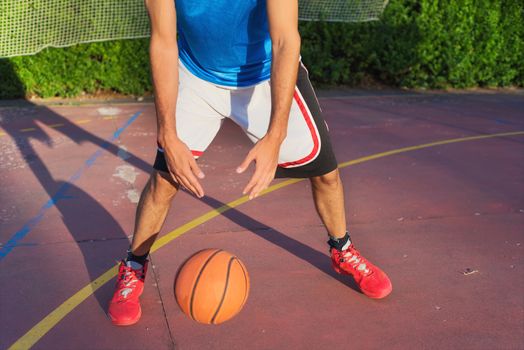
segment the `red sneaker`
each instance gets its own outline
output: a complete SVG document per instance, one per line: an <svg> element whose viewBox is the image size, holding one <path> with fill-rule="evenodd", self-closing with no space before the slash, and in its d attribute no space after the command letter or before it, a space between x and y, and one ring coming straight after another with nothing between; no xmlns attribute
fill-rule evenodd
<svg viewBox="0 0 524 350"><path fill-rule="evenodd" d="M336 272L340 274L352 275L355 281L359 286L362 292L369 297L377 299L383 298L390 294L392 290L392 285L387 275L380 269L369 262L351 245L350 247L345 250L341 251L331 247L331 253L332 265Z"/></svg>
<svg viewBox="0 0 524 350"><path fill-rule="evenodd" d="M125 261L120 261L118 276L114 294L109 305L108 314L113 324L120 326L125 326L135 324L141 318L141 310L139 298L143 291L145 278L147 269L147 260L142 269L135 270L127 266Z"/></svg>

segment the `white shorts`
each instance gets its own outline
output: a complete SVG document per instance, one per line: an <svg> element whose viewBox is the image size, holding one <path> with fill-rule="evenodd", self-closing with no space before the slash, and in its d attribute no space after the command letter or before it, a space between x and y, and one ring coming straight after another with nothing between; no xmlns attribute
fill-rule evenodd
<svg viewBox="0 0 524 350"><path fill-rule="evenodd" d="M202 155L217 134L225 118L229 118L242 128L251 141L255 143L266 135L269 126L271 113L271 91L270 80L249 87L235 88L219 86L196 77L180 63L179 68L179 88L176 113L176 125L178 137L189 147L196 159ZM301 63L289 118L287 135L281 146L279 154L279 166L277 170L277 177L309 177L322 175L335 169L337 165L327 133L327 126L322 118L318 101L311 86L306 68ZM154 168L161 171L168 171L162 148L159 148Z"/></svg>

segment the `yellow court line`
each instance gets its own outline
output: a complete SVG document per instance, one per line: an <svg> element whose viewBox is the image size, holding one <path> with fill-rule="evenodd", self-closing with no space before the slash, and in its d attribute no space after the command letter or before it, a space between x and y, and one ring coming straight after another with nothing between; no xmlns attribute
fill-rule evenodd
<svg viewBox="0 0 524 350"><path fill-rule="evenodd" d="M3 132L0 132L0 138L2 136L6 136L7 134Z"/></svg>
<svg viewBox="0 0 524 350"><path fill-rule="evenodd" d="M56 123L58 124L54 124L46 125L51 128L56 128L64 126L64 124L62 123Z"/></svg>
<svg viewBox="0 0 524 350"><path fill-rule="evenodd" d="M21 132L27 132L34 131L37 129L35 128L23 128L25 129L20 129Z"/></svg>
<svg viewBox="0 0 524 350"><path fill-rule="evenodd" d="M118 119L118 116L107 116L102 118L105 120L109 120Z"/></svg>
<svg viewBox="0 0 524 350"><path fill-rule="evenodd" d="M114 266L69 298L28 331L7 349L9 350L29 349L67 315L103 285L115 277L118 269ZM483 135L445 140L392 150L375 154L339 164L339 168L342 168L376 159L382 158L401 153L448 144L491 138L524 135L524 131L511 132ZM153 246L150 252L153 252L163 247L181 235L229 210L249 201L248 196L243 196L216 209L214 209L200 216L159 238ZM262 192L260 196L267 194L290 185L305 180L303 179L290 179L271 186Z"/></svg>
<svg viewBox="0 0 524 350"><path fill-rule="evenodd" d="M455 143L462 142L478 140L496 137L504 137L520 135L524 134L524 131L515 131L517 132L512 132L482 135L467 137L451 139L443 140L435 142L402 148L388 151L360 158L350 161L339 164L339 168L343 168L352 165L357 164L375 159L411 151L442 145Z"/></svg>
<svg viewBox="0 0 524 350"><path fill-rule="evenodd" d="M85 119L83 120L79 120L75 122L78 124L85 124L91 122L91 120L89 119Z"/></svg>

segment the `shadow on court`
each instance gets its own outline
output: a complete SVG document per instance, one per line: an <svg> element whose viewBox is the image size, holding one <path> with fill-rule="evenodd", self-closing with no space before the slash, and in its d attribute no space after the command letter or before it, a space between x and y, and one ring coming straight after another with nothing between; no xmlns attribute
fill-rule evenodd
<svg viewBox="0 0 524 350"><path fill-rule="evenodd" d="M391 276L395 291L388 299L377 302L356 294L353 281L332 271L326 250L301 243L301 225L310 225L312 220L297 223L293 216L303 216L307 197L295 198L300 188L289 188L273 197L270 211L261 200L222 212L227 221L202 225L207 233L178 241L180 257L209 237L253 250L254 271L252 302L236 319L219 327L204 327L186 319L177 309L172 294L172 257L167 249L153 258L155 263L162 261L162 269L155 268L148 278L143 321L131 328L114 328L104 317L114 280L83 301L48 330L37 334L36 348L144 349L193 348L336 348L341 344L335 335L357 328L364 334L376 334L380 337L349 337L358 348L522 348L522 279L518 279L522 271L523 174L522 139L519 135L448 144L378 159L341 172L350 191L348 217L366 251L378 252L378 261ZM7 348L35 325L49 323L44 317L87 283L113 266L125 253L134 215L130 201L125 209L111 210L111 198L122 193L107 186L116 162L123 163L149 174L151 167L148 157L149 131L154 130L154 113L151 104L127 109L147 108L147 123L141 116L125 134L134 146L127 156L118 158L121 146L104 138L109 130L82 128L65 112L16 100L11 107L0 107L0 146L14 149L25 169L14 169L1 162L1 194L0 274L3 282L0 318L0 348ZM324 108L340 162L434 141L486 134L522 131L522 93L489 97L482 95L463 97L447 93L445 99L427 95L412 97L399 94L393 98L363 95L325 101ZM176 199L170 225L177 226L212 208L223 207L237 183L218 183L217 194L200 201ZM205 173L224 176L250 146L235 144L227 128L212 149ZM251 242L267 244L268 252L282 251L276 258L249 242L228 241L238 238L229 221L257 235ZM75 180L74 171L87 161L93 150L111 157L84 170L87 182ZM19 206L15 224L4 225L5 210L13 204ZM16 89L23 89L13 72L8 78ZM44 204L50 215L38 216L38 209ZM295 263L293 272L284 272L288 262ZM318 282L315 278L327 276L332 283ZM56 141L67 140L68 148ZM55 123L64 125L50 131ZM291 227L288 236L282 227ZM131 138L131 131L141 137ZM30 230L24 230L26 219Z"/></svg>
<svg viewBox="0 0 524 350"><path fill-rule="evenodd" d="M15 121L17 115L5 109L0 120L0 126L15 144L25 163L37 180L41 189L51 199L46 208L57 208L62 221L71 237L78 245L91 281L95 280L103 270L112 266L116 260L123 257L128 246L128 234L106 209L89 193L79 187L72 181L65 181L54 177L44 159L40 156L34 145L35 141L49 148L54 148L54 141L44 129L58 123L64 126L54 129L63 136L78 145L89 143L118 157L120 147L85 130L61 115L45 107L36 105L27 101L22 102L18 101L16 106L38 111L30 117L24 116L23 126L27 129L34 129L30 132L20 132L20 127ZM343 278L334 272L330 266L328 256L234 209L231 209L222 214L230 220L301 259L328 275L357 290L356 286L347 278ZM9 235L2 238L8 243L0 247L2 254L1 259L10 259L10 254L17 254L20 249L24 249L23 254L31 254L30 250L37 250L38 244L25 245L26 238L30 239L32 235L38 235L38 222L48 220L45 215L30 225L29 231L22 228L17 232L3 233ZM112 243L112 250L121 252L120 256L102 256L90 243L108 240L108 235ZM147 173L152 169L149 163L127 151L125 162ZM111 288L102 288L94 293L102 312L106 313L107 305L111 296L108 292ZM213 208L220 208L224 203L208 196L201 201ZM13 70L8 77L13 83L13 88L24 89ZM254 228L267 227L272 234L262 234ZM20 306L18 310L20 316L31 311ZM7 71L6 66L10 62L2 61L3 71ZM28 218L36 213L25 213ZM129 221L134 219L134 214L129 216ZM90 169L84 169L87 177ZM59 284L51 288L60 288ZM76 169L68 169L71 173ZM26 283L32 283L29 278Z"/></svg>
<svg viewBox="0 0 524 350"><path fill-rule="evenodd" d="M61 123L63 127L55 129L76 144L91 143L104 150L116 156L119 150L118 146L88 132L62 116L45 107L37 106L27 101L20 106L24 108L36 108L37 112L31 117L24 118L24 127L34 129L30 132L20 132L14 121L15 115L11 116L5 110L0 121L0 126L14 142L25 162L41 186L51 200L47 205L56 207L62 220L73 240L77 242L82 254L91 280L97 278L100 272L98 260L105 260L107 268L119 257L102 257L91 248L89 242L97 241L108 233L124 253L127 248L127 235L122 229L120 225L105 208L100 205L91 195L78 187L72 182L55 179L49 170L45 160L41 158L33 146L34 140L53 149L53 141L42 126L49 126L51 120L51 124ZM38 235L37 222L30 231L25 232L23 228L15 234L8 238L8 243L2 247L2 259L9 259L11 254L17 254L18 245L23 244L25 237L29 238L33 235ZM135 167L145 170L149 169L149 164L136 157L132 156L126 161ZM107 295L101 295L100 289L95 294L101 308L105 311L108 301ZM16 84L14 71L8 78ZM36 213L26 213L28 218ZM20 309L21 313L30 311ZM34 249L29 246L22 249ZM11 63L3 61L3 65ZM27 283L31 283L31 279L27 279ZM96 270L92 265L97 265ZM76 169L70 169L71 173Z"/></svg>
<svg viewBox="0 0 524 350"><path fill-rule="evenodd" d="M330 264L330 260L327 254L322 253L295 239L249 216L234 208L229 209L221 214L236 224L250 231L254 234L263 239L285 250L326 274L334 278L353 289L355 291L362 293L351 277L338 275L333 269ZM218 209L226 204L206 195L202 200L204 202L213 208ZM288 215L294 215L291 209Z"/></svg>

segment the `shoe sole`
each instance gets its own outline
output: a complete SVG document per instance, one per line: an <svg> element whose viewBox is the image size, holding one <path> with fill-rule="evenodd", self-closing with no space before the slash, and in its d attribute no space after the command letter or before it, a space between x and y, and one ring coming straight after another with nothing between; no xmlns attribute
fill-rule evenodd
<svg viewBox="0 0 524 350"><path fill-rule="evenodd" d="M363 294L372 299L382 299L388 296L392 291L392 286L389 286L391 287L387 290L379 294L374 295L372 294L367 293L359 287L360 290ZM332 265L333 268L338 274L351 276L353 279L353 275L345 271L340 269L336 266Z"/></svg>
<svg viewBox="0 0 524 350"><path fill-rule="evenodd" d="M382 299L386 297L392 292L392 288L390 287L389 289L384 292L380 294L376 295L367 294L363 292L366 296L372 299Z"/></svg>
<svg viewBox="0 0 524 350"><path fill-rule="evenodd" d="M108 315L113 325L118 326L130 326L136 324L140 320L142 312L141 313L141 308L139 311L138 317L134 320L122 321L118 321L118 320L114 318L109 314Z"/></svg>

